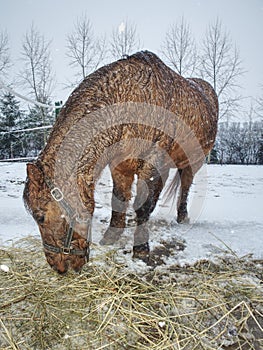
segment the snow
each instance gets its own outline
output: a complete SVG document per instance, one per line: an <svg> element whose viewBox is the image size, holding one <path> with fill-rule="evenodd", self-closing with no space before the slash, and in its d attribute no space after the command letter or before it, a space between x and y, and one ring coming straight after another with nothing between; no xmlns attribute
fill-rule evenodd
<svg viewBox="0 0 263 350"><path fill-rule="evenodd" d="M119 26L118 28L119 34L123 34L125 31L125 27L126 27L124 22L122 22Z"/></svg>
<svg viewBox="0 0 263 350"><path fill-rule="evenodd" d="M2 264L1 266L0 264L0 270L7 273L11 270L9 268L7 265Z"/></svg>
<svg viewBox="0 0 263 350"><path fill-rule="evenodd" d="M175 210L163 202L164 194L161 198L150 222L150 246L152 251L172 242L175 248L174 252L162 258L167 266L177 263L182 265L191 264L200 259L213 259L223 255L229 254L239 257L251 257L257 259L263 259L263 217L262 213L263 187L263 166L208 165L203 167L196 177L193 184L189 203L190 207L190 223L182 225L177 224L173 214ZM39 237L37 225L26 211L23 204L22 196L26 174L26 163L0 163L0 246L13 244L16 240L29 235ZM95 195L96 205L93 222L93 240L90 263L100 263L106 253L111 250L116 252L117 260L136 270L140 270L146 267L143 262L132 260L130 252L132 248L134 227L128 227L119 241L113 247L101 247L99 242L109 223L111 210L110 204L111 192L111 180L107 168L98 182ZM128 214L128 221L132 222L133 212L130 207ZM179 249L185 245L185 249Z"/></svg>

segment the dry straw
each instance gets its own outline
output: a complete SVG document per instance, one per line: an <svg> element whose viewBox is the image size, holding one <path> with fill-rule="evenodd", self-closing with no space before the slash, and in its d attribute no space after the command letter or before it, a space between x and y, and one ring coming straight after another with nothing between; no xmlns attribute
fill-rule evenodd
<svg viewBox="0 0 263 350"><path fill-rule="evenodd" d="M63 277L59 276L48 267L44 259L39 242L33 238L21 241L15 248L7 248L0 250L0 265L9 267L0 270L0 349L31 349L91 349L102 350L121 349L192 350L197 349L258 350L263 348L263 295L262 288L263 262L227 257L216 264L206 261L201 261L192 266L155 269L139 274L132 272L122 264L116 262L113 254L99 257L104 264L94 261L92 265L88 265L81 274L69 274Z"/></svg>

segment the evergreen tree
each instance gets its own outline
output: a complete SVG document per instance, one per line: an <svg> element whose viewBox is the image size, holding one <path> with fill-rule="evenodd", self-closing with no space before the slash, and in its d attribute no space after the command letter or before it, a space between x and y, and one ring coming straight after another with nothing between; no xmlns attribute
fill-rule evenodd
<svg viewBox="0 0 263 350"><path fill-rule="evenodd" d="M259 146L258 155L257 153L258 164L263 165L263 133L261 133L261 136L259 142Z"/></svg>
<svg viewBox="0 0 263 350"><path fill-rule="evenodd" d="M26 151L25 156L33 157L38 155L38 154L44 146L44 141L46 138L49 131L45 129L36 130L28 131L23 133L23 139ZM53 124L53 117L47 113L47 118L44 125L42 119L42 114L39 107L35 106L35 107L29 109L29 113L24 117L23 122L23 129L27 129L41 127Z"/></svg>
<svg viewBox="0 0 263 350"><path fill-rule="evenodd" d="M12 94L8 92L9 93L4 94L0 102L0 155L1 159L5 159L18 157L22 155L23 151L21 135L16 133L10 133L19 128L22 118L23 114L19 107L19 103Z"/></svg>

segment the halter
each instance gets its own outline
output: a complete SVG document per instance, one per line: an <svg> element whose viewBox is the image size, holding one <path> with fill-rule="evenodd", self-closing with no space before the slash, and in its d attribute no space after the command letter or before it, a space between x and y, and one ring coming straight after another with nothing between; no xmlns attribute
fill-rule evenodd
<svg viewBox="0 0 263 350"><path fill-rule="evenodd" d="M69 227L65 239L63 247L57 247L43 242L43 247L47 250L54 253L60 253L66 255L74 255L88 257L89 255L89 246L82 250L73 248L71 245L73 236L73 230L76 222L85 222L89 223L91 219L82 220L78 215L74 209L69 205L64 198L63 192L56 186L53 183L48 177L45 177L45 182L49 189L50 189L50 193L52 197L66 212L69 219ZM87 238L88 244L91 240L91 230L90 225L88 225L89 229L88 230L88 234Z"/></svg>

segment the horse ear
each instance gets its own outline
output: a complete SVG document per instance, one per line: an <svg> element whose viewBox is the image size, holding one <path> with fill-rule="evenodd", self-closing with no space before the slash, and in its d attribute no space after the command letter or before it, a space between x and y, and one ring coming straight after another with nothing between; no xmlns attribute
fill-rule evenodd
<svg viewBox="0 0 263 350"><path fill-rule="evenodd" d="M40 184L43 180L43 176L42 172L37 166L35 163L28 163L27 166L27 175L30 180L34 183L36 184Z"/></svg>

